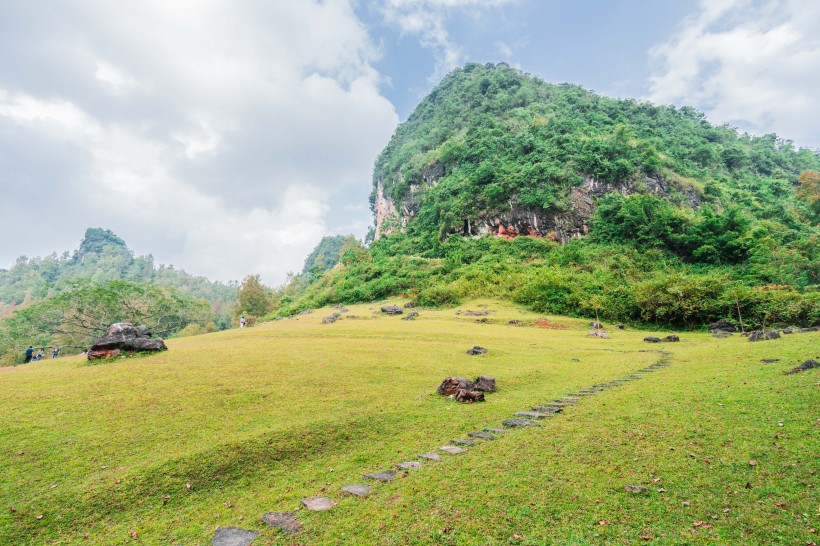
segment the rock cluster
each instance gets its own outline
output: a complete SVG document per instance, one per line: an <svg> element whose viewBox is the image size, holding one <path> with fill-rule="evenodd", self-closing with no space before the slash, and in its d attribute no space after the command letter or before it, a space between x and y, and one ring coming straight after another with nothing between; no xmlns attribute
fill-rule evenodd
<svg viewBox="0 0 820 546"><path fill-rule="evenodd" d="M774 330L769 331L755 331L749 332L748 339L749 342L753 342L777 339L781 337L779 333Z"/></svg>
<svg viewBox="0 0 820 546"><path fill-rule="evenodd" d="M108 327L103 336L94 342L87 354L88 360L103 358L108 358L119 355L121 351L132 352L144 352L168 350L162 338L152 338L152 332L145 326L134 326L129 323L114 323Z"/></svg>
<svg viewBox="0 0 820 546"><path fill-rule="evenodd" d="M668 342L679 342L680 340L679 336L675 335L671 335L661 338L654 336L648 336L644 338L645 342L653 343Z"/></svg>
<svg viewBox="0 0 820 546"><path fill-rule="evenodd" d="M484 393L487 392L491 393L496 391L496 383L494 378L487 376L480 376L474 381L459 377L446 377L442 382L437 389L438 393L445 396L452 396L458 401L464 403L468 403L484 401Z"/></svg>

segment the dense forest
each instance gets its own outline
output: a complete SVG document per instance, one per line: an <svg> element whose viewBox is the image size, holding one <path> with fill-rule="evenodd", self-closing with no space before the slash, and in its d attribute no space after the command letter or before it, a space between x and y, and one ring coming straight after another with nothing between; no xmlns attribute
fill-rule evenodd
<svg viewBox="0 0 820 546"><path fill-rule="evenodd" d="M709 123L701 113L689 107L659 106L639 101L607 98L573 85L553 85L502 64L470 64L449 74L398 128L375 164L371 204L375 210L379 198L392 202L398 216L370 248L350 244L340 255L341 266L298 286L287 286L278 292L276 315L332 303L374 300L406 292L423 305L454 304L468 297L491 296L512 299L540 312L603 317L632 322L694 328L719 318L742 319L754 327L782 324L815 324L820 322L820 236L819 152L799 148L775 135L754 136ZM517 208L538 213L573 213L572 191L590 180L609 189L592 197L589 234L559 245L547 234L507 239L489 236L477 237L464 227ZM646 182L657 182L664 191L651 191Z"/></svg>

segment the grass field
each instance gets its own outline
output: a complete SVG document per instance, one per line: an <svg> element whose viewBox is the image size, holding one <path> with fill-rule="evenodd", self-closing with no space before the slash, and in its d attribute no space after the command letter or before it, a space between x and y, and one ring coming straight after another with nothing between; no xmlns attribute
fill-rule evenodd
<svg viewBox="0 0 820 546"><path fill-rule="evenodd" d="M820 333L794 334L773 341L749 343L738 335L722 341L700 333L681 333L681 343L647 344L641 339L650 332L608 329L611 339L591 339L586 321L549 317L550 328L508 326L510 318L531 322L537 316L505 303L486 301L460 306L461 311L489 305L488 324L456 313L456 309L423 311L416 322L372 314L376 306L351 306L346 319L330 325L320 324L327 311L244 329L168 341L169 352L142 358L119 359L94 365L74 356L0 370L0 544L209 544L216 527L236 526L261 532L254 544L808 544L820 540L820 369L785 377L782 372L820 353ZM386 483L374 483L372 495L361 498L342 496L340 485L362 482L362 474L379 471L511 417L512 413L582 388L634 372L665 357L671 364L638 380L591 396L535 428L513 430ZM495 376L500 389L481 404L461 405L434 392L445 375L474 376ZM304 530L293 537L260 522L265 511L295 511ZM339 504L325 513L299 509L301 497L330 496ZM484 356L467 356L464 351L476 344L490 349ZM636 494L623 490L629 484L646 486L649 492ZM780 358L779 363L761 364L762 358Z"/></svg>

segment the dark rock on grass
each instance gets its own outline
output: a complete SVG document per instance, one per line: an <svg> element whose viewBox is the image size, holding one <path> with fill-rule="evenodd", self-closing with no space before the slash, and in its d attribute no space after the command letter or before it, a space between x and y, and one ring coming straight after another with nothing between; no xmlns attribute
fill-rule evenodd
<svg viewBox="0 0 820 546"><path fill-rule="evenodd" d="M341 317L342 316L338 313L334 313L333 315L326 317L323 318L322 321L323 324L329 324L333 323Z"/></svg>
<svg viewBox="0 0 820 546"><path fill-rule="evenodd" d="M604 329L604 325L602 323L595 321L589 323L589 326L594 329L598 329L602 330Z"/></svg>
<svg viewBox="0 0 820 546"><path fill-rule="evenodd" d="M679 342L680 340L679 336L675 335L669 335L662 339L661 338L661 342Z"/></svg>
<svg viewBox="0 0 820 546"><path fill-rule="evenodd" d="M508 420L501 421L503 425L509 427L523 427L536 426L540 426L540 424L534 421L518 419L512 419Z"/></svg>
<svg viewBox="0 0 820 546"><path fill-rule="evenodd" d="M655 336L646 336L643 340L643 341L651 343L658 343L661 341L660 338L659 338Z"/></svg>
<svg viewBox="0 0 820 546"><path fill-rule="evenodd" d="M605 331L597 329L594 329L589 331L589 335L595 337L603 339L607 339L610 337L609 336Z"/></svg>
<svg viewBox="0 0 820 546"><path fill-rule="evenodd" d="M489 315L489 311L487 310L475 311L468 310L463 313L464 316L476 317Z"/></svg>
<svg viewBox="0 0 820 546"><path fill-rule="evenodd" d="M625 325L623 324L617 324L616 327L617 329L621 330L625 329Z"/></svg>
<svg viewBox="0 0 820 546"><path fill-rule="evenodd" d="M761 359L761 361L760 362L764 364L769 364L778 362L781 360L778 358L771 358L769 359Z"/></svg>
<svg viewBox="0 0 820 546"><path fill-rule="evenodd" d="M477 432L472 432L468 433L468 436L474 438L478 438L487 440L491 440L495 439L495 435L492 434L488 432L481 432L475 431Z"/></svg>
<svg viewBox="0 0 820 546"><path fill-rule="evenodd" d="M713 338L722 339L727 339L731 334L726 333L718 330L719 331L714 331L712 332L712 336Z"/></svg>
<svg viewBox="0 0 820 546"><path fill-rule="evenodd" d="M480 391L494 393L492 392L496 392L496 380L491 377L482 375L477 377L475 384L474 389Z"/></svg>
<svg viewBox="0 0 820 546"><path fill-rule="evenodd" d="M479 355L486 354L488 351L484 348L479 346L475 346L472 348L465 352L469 355Z"/></svg>
<svg viewBox="0 0 820 546"><path fill-rule="evenodd" d="M457 377L446 377L442 382L437 389L438 393L445 396L455 395L458 390L473 390L475 386L475 383L465 378Z"/></svg>
<svg viewBox="0 0 820 546"><path fill-rule="evenodd" d="M295 316L305 316L313 313L313 309L308 309L306 310L305 310L296 314Z"/></svg>
<svg viewBox="0 0 820 546"><path fill-rule="evenodd" d="M472 446L476 444L477 443L473 440L465 439L453 439L452 438L451 443L457 445L461 445Z"/></svg>
<svg viewBox="0 0 820 546"><path fill-rule="evenodd" d="M309 510L314 511L323 511L328 510L334 507L337 504L329 498L319 496L321 497L317 497L305 498L301 499L301 503Z"/></svg>
<svg viewBox="0 0 820 546"><path fill-rule="evenodd" d="M468 403L481 402L485 401L484 393L482 391L474 390L458 389L455 394L455 400L462 403Z"/></svg>
<svg viewBox="0 0 820 546"><path fill-rule="evenodd" d="M647 488L643 486L633 485L627 485L623 487L626 491L637 494L645 493L649 492Z"/></svg>
<svg viewBox="0 0 820 546"><path fill-rule="evenodd" d="M383 306L380 308L381 312L390 315L398 315L403 313L401 308L395 305L389 305L387 306Z"/></svg>
<svg viewBox="0 0 820 546"><path fill-rule="evenodd" d="M507 431L504 430L506 429L500 428L488 427L484 427L482 431L487 432L495 434L502 434Z"/></svg>
<svg viewBox="0 0 820 546"><path fill-rule="evenodd" d="M814 327L801 328L797 330L797 333L806 333L820 331L820 326L812 326Z"/></svg>
<svg viewBox="0 0 820 546"><path fill-rule="evenodd" d="M365 474L363 477L367 479L371 479L383 482L388 482L393 480L397 476L397 472L386 470L388 471L377 472L379 473Z"/></svg>
<svg viewBox="0 0 820 546"><path fill-rule="evenodd" d="M401 319L406 321L415 320L416 317L419 316L419 313L415 311L411 311L404 317Z"/></svg>
<svg viewBox="0 0 820 546"><path fill-rule="evenodd" d="M773 330L769 331L753 331L749 333L748 340L749 342L753 342L777 339L781 337L779 333Z"/></svg>
<svg viewBox="0 0 820 546"><path fill-rule="evenodd" d="M88 361L97 358L106 358L111 356L111 352L116 350L128 352L150 352L168 350L162 338L153 338L150 330L144 326L134 326L129 323L114 323L107 328L103 336L94 341L87 355Z"/></svg>
<svg viewBox="0 0 820 546"><path fill-rule="evenodd" d="M532 406L533 411L548 414L555 413L559 413L563 411L563 408L556 406Z"/></svg>
<svg viewBox="0 0 820 546"><path fill-rule="evenodd" d="M228 528L218 528L214 534L212 541L212 546L248 546L260 533L232 527Z"/></svg>
<svg viewBox="0 0 820 546"><path fill-rule="evenodd" d="M670 342L676 342L680 341L679 336L675 335L671 335L661 338L654 336L648 336L643 339L643 341L651 343Z"/></svg>
<svg viewBox="0 0 820 546"><path fill-rule="evenodd" d="M286 512L267 512L262 517L262 521L268 525L293 534L300 533L301 527L294 513Z"/></svg>
<svg viewBox="0 0 820 546"><path fill-rule="evenodd" d="M507 324L513 326L523 326L524 324L524 322L520 320L514 319L510 320L509 320Z"/></svg>
<svg viewBox="0 0 820 546"><path fill-rule="evenodd" d="M808 359L800 365L785 373L787 375L791 375L812 369L820 368L820 363L813 359Z"/></svg>
<svg viewBox="0 0 820 546"><path fill-rule="evenodd" d="M359 497L365 496L371 492L371 488L367 485L361 484L352 484L348 485L343 485L341 488L342 491L347 494L352 495Z"/></svg>
<svg viewBox="0 0 820 546"><path fill-rule="evenodd" d="M733 323L726 319L721 319L709 325L708 329L713 332L716 331L721 331L725 333L732 333L737 331L737 327Z"/></svg>
<svg viewBox="0 0 820 546"><path fill-rule="evenodd" d="M414 308L418 305L415 302L411 301L407 302L406 302L403 307L406 309L409 309Z"/></svg>

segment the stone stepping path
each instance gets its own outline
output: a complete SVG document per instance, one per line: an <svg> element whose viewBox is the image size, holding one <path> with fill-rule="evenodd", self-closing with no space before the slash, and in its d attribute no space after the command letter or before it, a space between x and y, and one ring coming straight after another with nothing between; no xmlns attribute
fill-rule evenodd
<svg viewBox="0 0 820 546"><path fill-rule="evenodd" d="M297 519L295 513L287 512L267 512L262 517L262 521L271 527L275 527L292 534L298 534L301 530L301 526Z"/></svg>
<svg viewBox="0 0 820 546"><path fill-rule="evenodd" d="M310 498L305 498L301 499L301 503L307 509L313 511L324 511L330 509L337 504L329 498L325 497L312 497Z"/></svg>
<svg viewBox="0 0 820 546"><path fill-rule="evenodd" d="M451 439L452 445L440 446L437 451L418 454L418 458L431 461L441 461L440 451L452 455L466 453L467 449L458 446L471 447L477 443L473 438L491 440L513 428L537 427L542 425L537 420L558 414L587 397L641 378L648 372L653 372L670 365L665 352L662 359L631 374L573 392L547 403L531 406L532 411L514 412L515 419L502 420L502 426L508 428L485 427L480 431L474 431L467 434L470 439ZM213 546L248 546L259 534L255 532L236 528L218 528L213 538ZM262 517L262 521L268 525L292 534L300 533L301 526L293 512L267 512ZM329 510L338 504L328 497L312 497L300 499L306 509L316 511ZM371 493L370 486L362 484L341 485L342 492L348 495L361 497ZM363 475L363 478L383 482L390 482L398 476L397 472L389 470ZM395 464L398 469L407 471L423 468L419 461L409 461Z"/></svg>
<svg viewBox="0 0 820 546"><path fill-rule="evenodd" d="M393 471L388 470L370 474L365 474L363 477L367 479L371 479L376 480L382 482L388 482L393 480L397 475L397 473Z"/></svg>
<svg viewBox="0 0 820 546"><path fill-rule="evenodd" d="M357 497L361 497L367 495L371 492L370 486L362 484L352 484L348 485L344 485L340 488L343 492Z"/></svg>
<svg viewBox="0 0 820 546"><path fill-rule="evenodd" d="M218 528L215 533L212 540L212 546L248 546L260 534L257 532L232 527L228 528Z"/></svg>

